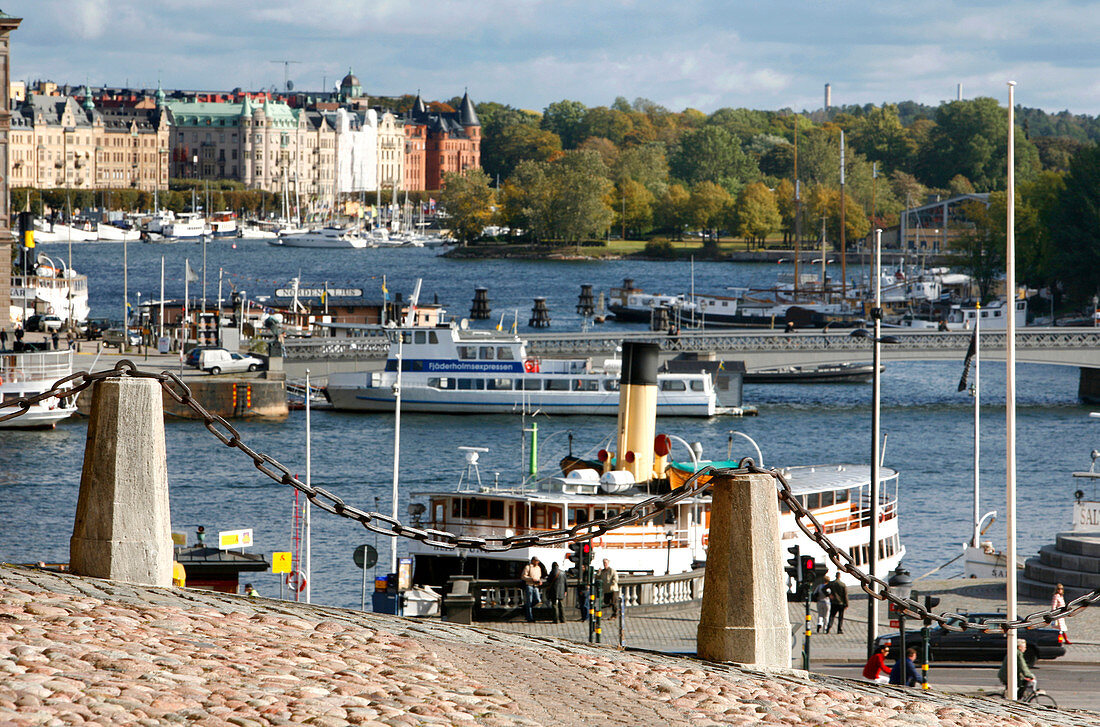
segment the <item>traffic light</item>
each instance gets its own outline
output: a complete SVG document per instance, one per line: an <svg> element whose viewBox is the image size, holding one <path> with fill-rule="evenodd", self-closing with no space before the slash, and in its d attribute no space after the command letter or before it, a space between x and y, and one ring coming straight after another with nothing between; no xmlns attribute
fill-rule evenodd
<svg viewBox="0 0 1100 727"><path fill-rule="evenodd" d="M591 564L592 554L591 541L577 541L569 544L569 552L566 556L567 560L571 561L577 568L577 575L582 578L585 571Z"/></svg>
<svg viewBox="0 0 1100 727"><path fill-rule="evenodd" d="M808 585L813 583L815 572L815 557L807 555L802 555L800 559L800 572L799 579L801 583Z"/></svg>
<svg viewBox="0 0 1100 727"><path fill-rule="evenodd" d="M822 561L815 561L812 570L813 574L812 581L814 588L822 582L827 572L827 564Z"/></svg>
<svg viewBox="0 0 1100 727"><path fill-rule="evenodd" d="M796 545L788 548L788 552L794 556L787 560L788 566L784 568L788 576L794 580L797 585L800 581L800 563L801 559L800 554L800 546Z"/></svg>

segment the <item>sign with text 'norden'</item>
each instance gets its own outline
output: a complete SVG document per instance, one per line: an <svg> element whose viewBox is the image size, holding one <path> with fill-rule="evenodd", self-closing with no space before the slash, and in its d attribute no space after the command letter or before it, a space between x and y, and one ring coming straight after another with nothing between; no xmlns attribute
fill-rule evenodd
<svg viewBox="0 0 1100 727"><path fill-rule="evenodd" d="M299 288L296 295L300 298L321 298L323 293L330 297L350 298L353 297L362 297L363 293L362 289L350 288ZM277 297L291 298L296 294L292 288L285 288L274 291Z"/></svg>

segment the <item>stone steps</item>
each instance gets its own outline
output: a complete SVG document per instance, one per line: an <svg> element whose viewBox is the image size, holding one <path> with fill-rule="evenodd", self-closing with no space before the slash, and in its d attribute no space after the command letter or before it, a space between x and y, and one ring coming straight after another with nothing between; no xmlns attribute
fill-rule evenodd
<svg viewBox="0 0 1100 727"><path fill-rule="evenodd" d="M1064 584L1066 599L1070 600L1100 587L1100 534L1086 534L1066 532L1057 534L1055 544L1041 547L1038 557L1026 559L1023 573L1018 580L1019 595L1045 600L1052 596L1054 584L1060 583Z"/></svg>

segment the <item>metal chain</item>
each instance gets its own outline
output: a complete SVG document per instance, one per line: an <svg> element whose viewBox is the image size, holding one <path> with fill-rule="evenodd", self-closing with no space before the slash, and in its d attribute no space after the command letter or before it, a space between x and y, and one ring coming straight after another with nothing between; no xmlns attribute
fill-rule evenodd
<svg viewBox="0 0 1100 727"><path fill-rule="evenodd" d="M982 624L970 624L964 615L948 612L938 615L927 610L916 600L896 596L882 579L862 573L848 552L837 547L825 536L823 525L795 497L785 476L780 470L760 467L747 457L739 468L704 467L693 474L682 486L635 504L616 516L537 534L480 538L409 526L388 515L365 511L347 504L339 497L323 488L304 484L286 467L269 455L257 452L243 442L238 431L225 418L211 413L196 400L182 378L170 372L153 373L140 371L132 361L123 359L112 368L94 373L81 371L59 380L48 390L36 395L11 399L0 405L0 410L18 406L18 411L0 417L0 423L20 416L34 404L52 397L72 397L98 381L123 376L156 380L173 400L193 411L211 434L226 446L240 450L252 460L256 469L276 482L294 487L322 510L358 522L369 531L392 537L405 537L448 550L465 548L496 552L597 538L612 530L654 518L682 500L698 495L708 488L713 477L746 474L764 474L774 477L778 484L778 496L790 508L800 529L821 547L837 568L855 578L870 597L892 603L905 615L937 622L945 630L991 632L1048 625L1059 618L1070 617L1100 600L1100 588L1077 598L1060 608L1033 613L1015 620L991 619Z"/></svg>

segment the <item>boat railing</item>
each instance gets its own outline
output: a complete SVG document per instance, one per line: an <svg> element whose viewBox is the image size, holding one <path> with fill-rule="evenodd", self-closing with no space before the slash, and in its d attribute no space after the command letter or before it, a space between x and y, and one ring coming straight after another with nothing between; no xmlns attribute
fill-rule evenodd
<svg viewBox="0 0 1100 727"><path fill-rule="evenodd" d="M619 582L621 602L624 608L640 613L648 611L660 611L702 600L705 569L696 569L688 572L669 575L620 576ZM480 621L508 620L521 614L524 604L524 583L518 579L502 580L474 580L470 582L469 591L474 597L474 619ZM567 581L567 592L564 605L571 608L584 601L587 586L569 577ZM548 600L543 593L542 603L535 609L537 613L548 610Z"/></svg>
<svg viewBox="0 0 1100 727"><path fill-rule="evenodd" d="M671 539L663 528L656 528L650 525L622 527L591 540L594 547L612 549L635 548L651 549L682 548L691 546L689 531L676 530ZM516 527L504 525L493 525L460 518L450 518L444 523L429 521L423 525L435 529L461 528L463 535L474 537L505 537L555 531L555 528L525 527ZM470 490L472 494L479 490Z"/></svg>
<svg viewBox="0 0 1100 727"><path fill-rule="evenodd" d="M50 382L66 377L72 373L72 351L49 351L22 353L0 353L0 382L11 383L38 381Z"/></svg>
<svg viewBox="0 0 1100 727"><path fill-rule="evenodd" d="M384 333L379 333L358 337L336 338L332 337L286 340L283 345L284 358L288 360L309 360L322 358L335 360L348 359L376 358L387 353L389 349L389 342Z"/></svg>

